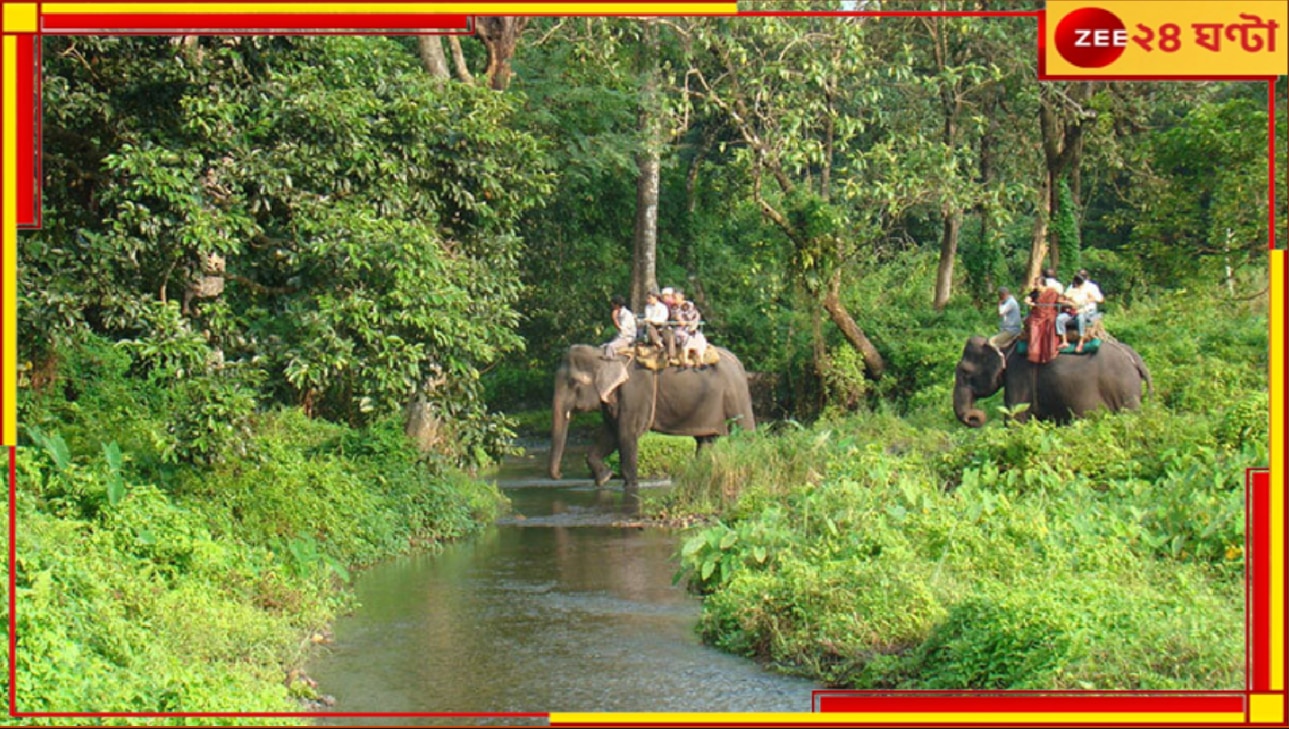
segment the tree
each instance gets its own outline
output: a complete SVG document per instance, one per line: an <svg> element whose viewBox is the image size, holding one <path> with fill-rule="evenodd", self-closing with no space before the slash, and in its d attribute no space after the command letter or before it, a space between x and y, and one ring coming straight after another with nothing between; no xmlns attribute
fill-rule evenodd
<svg viewBox="0 0 1289 729"><path fill-rule="evenodd" d="M426 71L433 78L440 80L446 80L450 78L447 62L440 37L435 34L425 34L417 36L419 52Z"/></svg>
<svg viewBox="0 0 1289 729"><path fill-rule="evenodd" d="M1050 225L1060 209L1060 177L1068 173L1073 208L1078 208L1081 191L1081 169L1085 122L1095 118L1095 113L1085 105L1093 91L1093 82L1045 83L1040 87L1039 124L1045 163L1044 175L1040 188L1045 204L1036 221L1026 281L1035 279L1043 267L1043 258L1050 254L1052 268L1060 266L1060 240L1054 233L1059 229Z"/></svg>
<svg viewBox="0 0 1289 729"><path fill-rule="evenodd" d="M374 38L202 38L195 49L157 37L49 40L46 74L46 169L77 181L48 195L46 225L22 249L28 326L53 324L55 343L39 356L50 357L81 328L133 342L146 357L164 357L174 339L195 336L226 363L255 371L265 401L296 402L315 415L358 423L398 409L421 390L454 430L452 453L471 461L500 445L503 432L490 425L477 387L480 370L523 343L517 336L519 219L551 190L536 140L513 124L514 100L481 88L437 82L419 68L418 58L393 40ZM222 377L223 368L198 361L185 367L167 367L175 378ZM195 281L218 276L230 284L218 296L185 296ZM177 54L203 52L202 64L178 63ZM178 319L159 312L186 300ZM212 254L223 258L223 271L209 265Z"/></svg>
<svg viewBox="0 0 1289 729"><path fill-rule="evenodd" d="M756 24L732 20L697 21L692 27L693 49L689 75L694 79L693 97L711 113L719 115L737 137L737 159L750 173L750 194L766 217L793 243L792 272L851 346L860 353L869 376L879 377L885 367L882 357L848 309L842 295L842 284L851 274L859 256L872 250L895 231L910 211L931 202L937 193L932 181L945 164L942 150L931 147L917 130L902 127L896 132L885 128L895 78L908 72L906 67L882 67L874 61L863 18L821 18L808 21L758 18Z"/></svg>
<svg viewBox="0 0 1289 729"><path fill-rule="evenodd" d="M643 41L640 50L641 80L639 121L641 137L641 150L635 155L638 170L635 225L634 229L630 304L635 311L642 310L647 292L658 288L656 279L658 214L662 133L662 114L659 84L659 56L658 27L655 20L642 20Z"/></svg>
<svg viewBox="0 0 1289 729"><path fill-rule="evenodd" d="M511 59L514 55L520 35L531 19L527 17L502 17L480 16L476 18L476 35L484 44L487 50L486 85L493 90L504 91L509 87L512 75Z"/></svg>

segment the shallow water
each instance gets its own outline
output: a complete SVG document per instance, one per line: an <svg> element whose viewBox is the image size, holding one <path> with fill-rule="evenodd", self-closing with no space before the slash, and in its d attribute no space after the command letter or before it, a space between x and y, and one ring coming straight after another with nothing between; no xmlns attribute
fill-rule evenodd
<svg viewBox="0 0 1289 729"><path fill-rule="evenodd" d="M619 489L596 489L587 482L557 487L537 485L541 478L514 465L501 478L516 512L475 538L432 553L396 560L362 573L356 586L362 608L338 621L329 654L314 661L309 670L321 692L335 697L335 712L810 711L812 683L766 671L753 662L703 646L695 632L700 602L672 583L679 534L666 529L610 526L633 521L635 506ZM399 718L396 723L544 723L542 718ZM374 719L337 717L328 723L372 723Z"/></svg>

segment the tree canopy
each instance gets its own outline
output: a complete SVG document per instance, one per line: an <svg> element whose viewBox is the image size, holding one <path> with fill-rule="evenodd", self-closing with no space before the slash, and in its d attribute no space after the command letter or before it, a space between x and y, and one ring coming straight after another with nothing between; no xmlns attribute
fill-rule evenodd
<svg viewBox="0 0 1289 729"><path fill-rule="evenodd" d="M439 39L363 37L45 38L45 173L45 223L20 249L22 347L35 388L55 380L59 353L88 332L112 337L136 355L136 374L199 390L208 408L242 413L271 402L302 405L309 414L359 425L421 397L450 427L455 457L476 461L502 448L505 424L486 413L484 380L499 408L542 399L548 372L564 346L604 335L608 299L653 269L656 283L690 289L718 341L739 349L754 370L774 374L789 410L809 412L828 378L876 379L900 364L889 301L865 284L902 257L923 253L939 261L927 310L980 306L1000 283L1021 284L1036 264L1057 263L1063 275L1088 264L1115 297L1217 276L1258 260L1267 239L1266 92L1254 84L1039 83L1027 18L759 18L583 19L533 18L451 44L452 71ZM652 263L642 267L638 203L656 173L657 211Z"/></svg>

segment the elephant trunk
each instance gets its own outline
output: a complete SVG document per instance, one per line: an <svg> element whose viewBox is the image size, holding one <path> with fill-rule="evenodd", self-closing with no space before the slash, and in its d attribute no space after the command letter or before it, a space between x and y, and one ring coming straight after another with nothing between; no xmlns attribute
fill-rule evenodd
<svg viewBox="0 0 1289 729"><path fill-rule="evenodd" d="M561 467L562 457L566 443L569 421L571 416L569 400L566 393L561 393L558 388L553 400L553 419L551 435L551 447L549 457L549 474L552 479L558 480L562 477Z"/></svg>
<svg viewBox="0 0 1289 729"><path fill-rule="evenodd" d="M987 419L985 413L975 407L976 396L969 383L965 381L963 377L959 376L955 385L953 396L955 414L960 421L970 427L975 428L982 427Z"/></svg>

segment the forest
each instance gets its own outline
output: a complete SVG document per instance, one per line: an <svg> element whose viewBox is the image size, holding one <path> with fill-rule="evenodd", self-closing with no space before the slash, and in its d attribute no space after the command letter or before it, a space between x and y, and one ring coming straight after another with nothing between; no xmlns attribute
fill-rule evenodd
<svg viewBox="0 0 1289 729"><path fill-rule="evenodd" d="M764 17L478 18L475 36L44 37L42 53L43 227L20 238L17 500L17 684L23 711L293 711L315 694L298 669L347 602L354 569L478 532L507 507L481 473L550 434L552 374L568 346L611 339L610 297L624 295L638 313L650 288L682 287L703 313L707 338L737 354L749 372L759 425L693 456L693 439L646 436L640 468L673 478L675 489L645 505L658 520L698 524L681 538L676 570L704 602L701 633L710 644L834 686L861 688L1232 689L1244 687L1244 469L1268 466L1268 242L1285 247L1285 157L1268 173L1268 123L1285 147L1287 83L1038 81L1033 17ZM954 372L967 337L997 332L997 287L1020 291L1047 266L1064 282L1086 268L1106 295L1105 329L1140 353L1154 380L1139 412L1095 415L1068 426L1016 421L999 397L981 402L990 422L973 430L953 416Z"/></svg>

